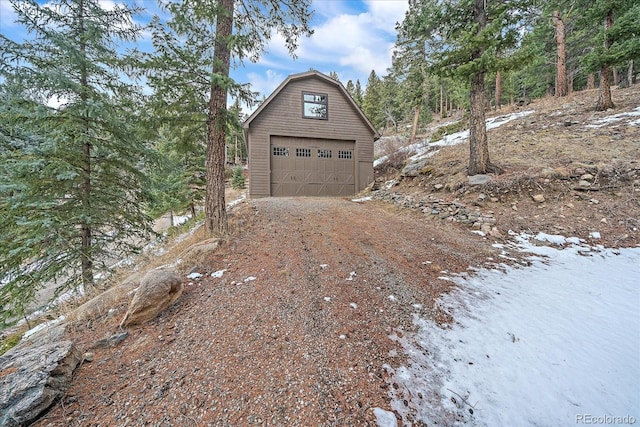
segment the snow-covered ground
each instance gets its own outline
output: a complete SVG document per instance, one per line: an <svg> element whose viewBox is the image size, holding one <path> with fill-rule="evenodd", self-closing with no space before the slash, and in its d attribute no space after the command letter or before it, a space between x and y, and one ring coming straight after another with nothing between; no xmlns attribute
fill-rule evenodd
<svg viewBox="0 0 640 427"><path fill-rule="evenodd" d="M410 159L413 162L435 154L435 147L449 146L459 144L465 141L469 138L469 129L463 131L457 132L449 135L445 135L442 139L432 142L427 139L419 141L401 148L398 152L409 153L413 153ZM495 117L486 120L486 124L487 130L496 128L513 120L533 114L534 110L523 111ZM375 160L373 164L374 168L382 164L388 160L388 156L383 156Z"/></svg>
<svg viewBox="0 0 640 427"><path fill-rule="evenodd" d="M598 119L592 121L592 123L586 125L587 128L600 128L606 125L612 124L628 118L631 118L640 116L640 106L631 111L617 114L610 115L606 117ZM640 125L640 120L632 120L628 123L635 126Z"/></svg>
<svg viewBox="0 0 640 427"><path fill-rule="evenodd" d="M531 253L530 266L514 267L496 264L495 269L485 269L458 276L443 276L441 280L451 280L459 284L459 290L440 299L441 307L453 316L453 326L444 329L416 314L414 318L418 333L392 335L402 346L408 358L405 366L385 368L392 373L391 381L399 388L391 387L392 408L404 417L405 426L419 420L429 425L526 426L554 426L592 424L622 425L640 423L640 248L614 249L588 246L578 239L540 234L536 236L515 236L513 245L503 247L503 256L508 258L513 250Z"/></svg>

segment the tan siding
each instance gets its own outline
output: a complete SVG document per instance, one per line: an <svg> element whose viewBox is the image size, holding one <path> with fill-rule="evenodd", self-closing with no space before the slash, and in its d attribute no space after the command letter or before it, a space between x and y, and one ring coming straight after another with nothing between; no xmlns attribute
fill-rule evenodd
<svg viewBox="0 0 640 427"><path fill-rule="evenodd" d="M250 171L249 182L249 191L250 197L267 197L270 195L269 180L269 144L268 139L263 135L250 135L250 150L249 167Z"/></svg>
<svg viewBox="0 0 640 427"><path fill-rule="evenodd" d="M370 129L362 120L349 101L337 87L316 77L290 81L253 120L250 124L249 132L250 156L250 197L261 197L270 195L269 152L270 136L288 136L356 141L355 160L358 165L356 171L357 193L369 184L368 179L373 179L372 167L373 157L373 135ZM324 93L328 95L328 120L302 118L302 91Z"/></svg>

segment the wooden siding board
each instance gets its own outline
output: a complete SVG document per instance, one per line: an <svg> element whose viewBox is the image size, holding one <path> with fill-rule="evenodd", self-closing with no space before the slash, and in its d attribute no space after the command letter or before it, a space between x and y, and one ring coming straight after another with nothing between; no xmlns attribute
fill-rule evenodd
<svg viewBox="0 0 640 427"><path fill-rule="evenodd" d="M356 141L355 153L357 184L356 192L360 191L370 183L365 180L373 179L373 149L374 135L368 125L363 122L349 100L345 99L344 94L335 86L318 78L311 77L304 79L290 81L251 122L248 131L249 139L250 197L270 196L270 154L269 150L271 136L289 136L307 138L317 138ZM328 120L304 118L302 114L302 91L324 93L328 94Z"/></svg>

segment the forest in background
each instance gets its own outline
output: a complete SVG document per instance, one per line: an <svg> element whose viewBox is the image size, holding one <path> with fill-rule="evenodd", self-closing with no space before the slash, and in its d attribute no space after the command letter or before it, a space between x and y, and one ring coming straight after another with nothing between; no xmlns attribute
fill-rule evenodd
<svg viewBox="0 0 640 427"><path fill-rule="evenodd" d="M108 260L122 259L141 250L140 244L150 233L151 219L169 210L197 212L195 207L205 205L205 223L210 235L223 235L227 232L224 187L231 175L228 163L236 163L245 157L241 103L258 104L258 95L251 90L250 82L237 82L229 77L230 64L259 60L274 28L285 37L289 51L294 54L299 37L311 36L312 3L308 0L290 2L241 0L163 2L172 18L164 23L155 17L144 30L132 21L141 9L124 3L107 12L97 0L57 0L44 6L35 1L11 0L20 22L32 37L19 43L0 35L0 206L0 320L6 324L27 315L27 308L45 283L57 283L57 295L94 286L98 275L108 270ZM594 109L615 108L610 86L634 84L640 58L640 4L632 0L553 1L413 0L403 21L397 24L398 35L392 66L384 77L372 72L363 89L361 82L346 81L345 87L375 126L387 134L412 132L411 139L436 116L445 117L463 110L470 128L469 174L502 171L490 161L484 111L545 96L565 96L573 91L599 87L599 98L594 100ZM143 30L153 33L154 53L118 49L121 42L134 43ZM49 107L51 98L59 100L59 107ZM228 108L227 96L235 101Z"/></svg>

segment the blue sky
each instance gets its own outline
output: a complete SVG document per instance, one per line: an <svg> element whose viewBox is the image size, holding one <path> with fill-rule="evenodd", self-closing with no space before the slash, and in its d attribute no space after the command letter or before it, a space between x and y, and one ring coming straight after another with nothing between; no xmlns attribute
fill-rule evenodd
<svg viewBox="0 0 640 427"><path fill-rule="evenodd" d="M372 69L379 75L384 75L391 64L392 50L396 35L395 26L397 21L401 21L408 6L408 0L314 0L311 7L315 12L311 27L315 30L313 37L301 39L295 61L290 56L280 35L274 36L268 46L267 52L258 63L248 63L231 71L233 78L242 83L251 83L253 90L267 96L290 74L306 71L313 68L325 73L336 71L344 85L349 80L359 79L363 88ZM8 0L0 0L0 32L16 41L23 37L24 29L14 23L15 15ZM138 4L146 8L146 13L135 19L143 25L158 8L155 0L138 0ZM116 0L100 0L104 8L111 8ZM149 35L144 33L139 45L150 44Z"/></svg>

